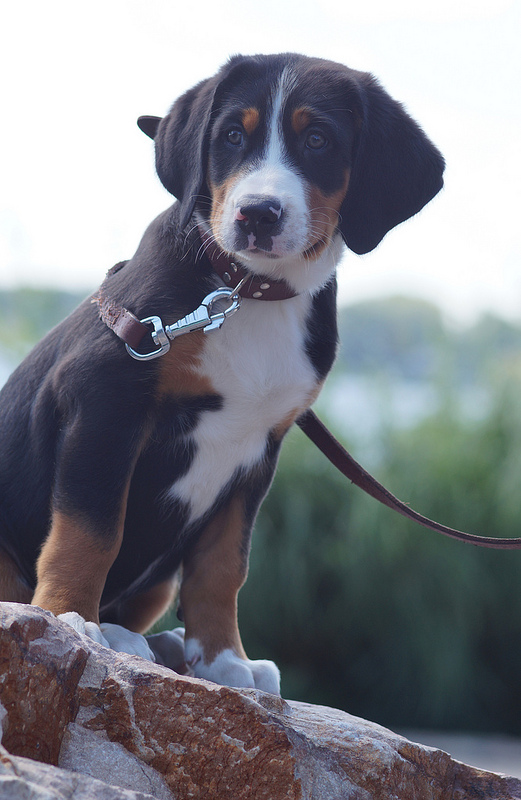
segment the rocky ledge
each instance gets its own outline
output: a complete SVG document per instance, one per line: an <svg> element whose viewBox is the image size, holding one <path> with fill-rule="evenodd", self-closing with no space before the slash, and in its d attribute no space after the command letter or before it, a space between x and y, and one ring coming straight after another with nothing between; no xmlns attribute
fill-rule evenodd
<svg viewBox="0 0 521 800"><path fill-rule="evenodd" d="M288 701L253 690L236 690L185 677L136 657L115 653L82 637L50 614L34 607L0 603L0 694L3 735L0 757L0 797L46 800L61 798L115 800L119 798L193 799L318 800L391 800L436 800L521 799L521 781L472 768L454 760L444 752L413 743L377 725L333 709Z"/></svg>

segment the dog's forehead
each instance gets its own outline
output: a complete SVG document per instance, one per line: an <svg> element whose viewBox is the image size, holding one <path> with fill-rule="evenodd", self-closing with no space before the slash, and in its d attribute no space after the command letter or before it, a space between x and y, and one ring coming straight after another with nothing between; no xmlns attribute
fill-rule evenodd
<svg viewBox="0 0 521 800"><path fill-rule="evenodd" d="M220 109L225 111L255 108L262 114L273 105L276 100L281 98L284 109L291 110L304 105L309 108L326 111L339 106L348 109L354 83L353 78L354 72L336 63L304 58L285 61L281 59L270 61L268 57L265 62L245 63L237 66L222 87Z"/></svg>

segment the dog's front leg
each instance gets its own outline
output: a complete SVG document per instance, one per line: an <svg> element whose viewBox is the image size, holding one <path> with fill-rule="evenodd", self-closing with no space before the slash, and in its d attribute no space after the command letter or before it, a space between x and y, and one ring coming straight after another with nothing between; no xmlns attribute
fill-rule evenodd
<svg viewBox="0 0 521 800"><path fill-rule="evenodd" d="M55 511L50 531L41 551L37 565L37 585L31 604L45 608L70 625L79 633L114 650L141 656L153 661L154 657L144 637L117 625L109 624L99 625L99 604L107 575L120 549L123 531L123 520L110 538L101 537L82 517Z"/></svg>
<svg viewBox="0 0 521 800"><path fill-rule="evenodd" d="M57 615L69 612L76 612L89 622L99 623L99 605L107 574L120 549L122 537L122 527L109 537L100 535L81 516L54 511L50 531L41 551L37 564L37 584L32 603L48 610Z"/></svg>
<svg viewBox="0 0 521 800"><path fill-rule="evenodd" d="M105 396L93 382L84 384L82 393L70 394L77 399L77 408L69 412L68 424L64 426L56 452L53 491L51 499L51 523L36 564L37 583L32 603L50 611L90 638L115 650L140 655L153 661L153 656L144 638L117 625L99 625L99 608L108 573L122 546L129 487L135 464L144 439L138 404L135 409L126 399L130 393L123 391L120 404L115 404L108 388Z"/></svg>
<svg viewBox="0 0 521 800"><path fill-rule="evenodd" d="M259 689L275 694L280 694L280 673L272 661L251 661L247 659L240 637L237 619L237 595L246 578L248 563L249 537L249 525L245 519L243 498L236 495L210 522L195 546L183 563L183 579L180 596L182 612L185 624L185 659L195 676L230 686Z"/></svg>

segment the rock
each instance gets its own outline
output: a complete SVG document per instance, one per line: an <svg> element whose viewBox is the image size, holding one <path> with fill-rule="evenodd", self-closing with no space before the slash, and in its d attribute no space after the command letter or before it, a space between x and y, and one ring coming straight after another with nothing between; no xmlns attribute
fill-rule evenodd
<svg viewBox="0 0 521 800"><path fill-rule="evenodd" d="M77 773L70 772L25 758L12 756L0 745L0 797L9 800L81 800L126 800L154 800L153 795L118 788Z"/></svg>
<svg viewBox="0 0 521 800"><path fill-rule="evenodd" d="M110 741L103 731L94 732L74 722L68 725L64 735L60 752L59 765L64 769L79 772L129 790L139 790L159 800L172 800L172 795L160 774L130 752L121 744Z"/></svg>
<svg viewBox="0 0 521 800"><path fill-rule="evenodd" d="M4 771L0 778L28 784L26 794L12 792L8 797L48 798L73 796L76 800L96 778L107 794L92 790L90 797L142 797L216 800L250 798L257 800L393 800L479 800L521 800L521 781L485 772L452 760L445 752L413 743L377 725L336 710L289 701L254 690L236 690L176 674L166 668L107 649L83 637L48 613L32 606L0 604L0 700L5 709L3 744L8 752L1 758ZM34 794L46 781L64 781L63 793Z"/></svg>

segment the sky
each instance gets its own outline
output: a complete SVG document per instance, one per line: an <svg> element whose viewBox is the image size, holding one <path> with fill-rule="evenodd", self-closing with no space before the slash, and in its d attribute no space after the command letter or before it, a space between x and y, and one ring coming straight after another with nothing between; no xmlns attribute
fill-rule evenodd
<svg viewBox="0 0 521 800"><path fill-rule="evenodd" d="M66 0L19 0L1 5L0 28L0 288L35 285L93 292L111 265L132 255L147 224L173 201L155 176L152 142L137 129L136 118L143 114L164 115L178 95L213 72L234 53L295 51L326 58L375 74L391 95L402 102L447 158L445 189L418 216L394 229L374 252L361 257L347 251L339 270L340 297L343 304L390 295L412 295L438 303L448 318L464 325L486 311L521 321L521 90L521 0L364 0L318 0L243 2L224 0L91 0L88 4Z"/></svg>

